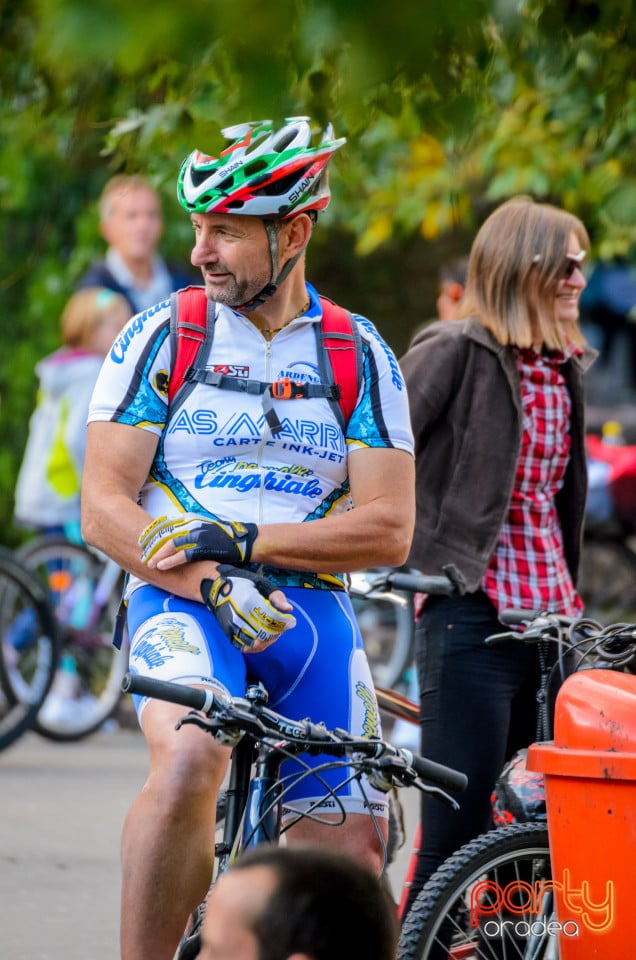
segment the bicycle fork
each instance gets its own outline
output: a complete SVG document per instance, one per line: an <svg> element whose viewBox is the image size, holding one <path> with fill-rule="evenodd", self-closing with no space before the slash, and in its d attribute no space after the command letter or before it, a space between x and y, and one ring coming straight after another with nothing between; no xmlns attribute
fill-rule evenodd
<svg viewBox="0 0 636 960"><path fill-rule="evenodd" d="M277 843L280 835L282 808L280 801L282 790L279 776L280 768L280 756L264 744L258 748L258 754L255 765L255 775L250 783L249 792L243 828L243 847L245 848L262 843Z"/></svg>
<svg viewBox="0 0 636 960"><path fill-rule="evenodd" d="M218 859L218 874L224 872L230 862L240 836L242 849L264 842L276 842L280 834L281 810L280 758L275 751L265 745L255 748L251 741L243 740L234 747L229 783L226 793L226 811L222 842L216 843L215 852ZM252 766L255 774L252 778Z"/></svg>

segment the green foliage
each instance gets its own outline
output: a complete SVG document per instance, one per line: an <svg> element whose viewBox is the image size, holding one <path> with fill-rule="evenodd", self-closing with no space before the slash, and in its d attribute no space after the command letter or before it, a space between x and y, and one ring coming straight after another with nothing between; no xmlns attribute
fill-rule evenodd
<svg viewBox="0 0 636 960"><path fill-rule="evenodd" d="M82 271L103 248L94 204L106 179L115 172L144 171L163 193L166 222L163 253L186 261L192 233L174 195L179 162L196 146L211 153L223 148L222 127L240 120L307 114L323 127L329 119L349 143L333 160L333 202L313 240L310 258L311 275L329 294L368 313L400 353L412 330L433 312L437 266L445 256L465 252L475 229L492 206L520 191L561 204L580 215L589 228L597 255L636 258L635 56L636 21L631 0L414 0L388 6L383 0L191 0L187 7L139 0L6 0L0 4L3 55L0 59L0 288L9 346L0 358L0 477L4 530L9 530L13 486L34 398L36 360L57 346L60 310Z"/></svg>

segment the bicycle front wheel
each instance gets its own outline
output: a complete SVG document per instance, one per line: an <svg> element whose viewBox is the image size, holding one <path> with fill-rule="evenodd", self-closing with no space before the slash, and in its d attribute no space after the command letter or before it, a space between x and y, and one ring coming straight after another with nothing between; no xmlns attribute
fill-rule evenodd
<svg viewBox="0 0 636 960"><path fill-rule="evenodd" d="M549 922L554 919L552 893L539 885L552 879L547 830L544 825L530 823L506 826L492 830L463 846L434 873L419 894L403 924L398 953L400 960L459 960L465 958L472 960L504 960L509 957L540 958L544 960L558 960L558 941ZM528 893L531 888L539 893L531 898Z"/></svg>
<svg viewBox="0 0 636 960"><path fill-rule="evenodd" d="M40 584L9 550L0 547L0 749L6 748L34 725L37 714L51 686L59 654L56 624L47 601L46 594Z"/></svg>
<svg viewBox="0 0 636 960"><path fill-rule="evenodd" d="M123 573L84 545L72 542L60 535L44 535L28 542L18 551L25 565L37 574L46 590L57 621L62 647L60 662L51 691L37 717L34 729L43 736L56 741L75 741L94 733L114 714L121 700L121 682L128 665L128 644L117 650L112 643L115 619L122 591Z"/></svg>

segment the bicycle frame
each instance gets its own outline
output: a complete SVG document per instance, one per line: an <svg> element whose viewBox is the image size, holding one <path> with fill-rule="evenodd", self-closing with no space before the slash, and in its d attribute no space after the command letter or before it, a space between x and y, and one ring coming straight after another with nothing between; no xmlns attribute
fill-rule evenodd
<svg viewBox="0 0 636 960"><path fill-rule="evenodd" d="M323 724L289 719L266 707L267 693L260 683L249 687L244 698L227 698L209 689L189 687L127 673L122 686L123 691L154 697L193 708L177 725L194 724L233 750L222 842L215 844L215 869L212 882L244 848L263 842L276 843L286 827L281 825L286 792L296 777L316 776L321 768L310 768L302 759L303 754L326 754L325 768L347 768L339 785L322 784L321 798L304 810L289 809L294 817L320 820L319 808L325 795L339 804L339 790L351 779L368 778L370 784L386 793L396 786L412 786L434 793L456 808L458 805L446 791L461 792L468 784L464 774L423 758L379 738L354 736L341 729L328 730ZM203 903L194 913L177 955L182 960L191 956L205 908ZM280 773L283 760L298 757L299 770L281 780ZM330 814L322 821L337 826ZM346 808L341 804L342 822L346 817ZM362 796L366 790L361 783ZM372 820L376 814L370 809Z"/></svg>

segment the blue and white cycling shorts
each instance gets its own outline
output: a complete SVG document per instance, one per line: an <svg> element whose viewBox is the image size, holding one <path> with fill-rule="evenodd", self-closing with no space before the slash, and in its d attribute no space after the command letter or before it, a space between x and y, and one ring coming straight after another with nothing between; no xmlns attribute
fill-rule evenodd
<svg viewBox="0 0 636 960"><path fill-rule="evenodd" d="M131 641L130 672L183 684L212 686L234 696L244 696L246 684L261 681L269 693L268 706L287 717L325 723L328 728L340 727L360 736L381 736L381 724L370 670L349 596L344 592L285 587L284 593L293 607L296 624L263 652L246 655L233 646L206 605L180 598L152 586L139 587L129 598L127 617ZM347 779L347 768L320 771L321 782L314 776L300 776L306 767L315 768L328 761L329 757L303 755L302 766L295 760L284 760L280 778L290 777L290 789L285 791L286 818L317 803L316 814L341 811L333 797L326 796L325 782L334 790L347 813L372 813L381 818L388 816L388 795L372 788L364 778L364 797L357 781L341 786ZM148 698L134 696L135 706L140 717Z"/></svg>

